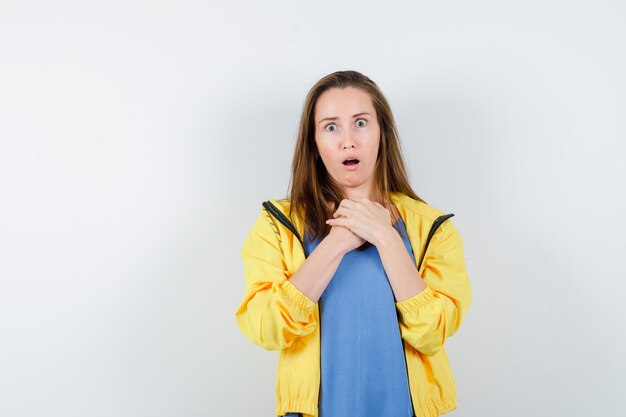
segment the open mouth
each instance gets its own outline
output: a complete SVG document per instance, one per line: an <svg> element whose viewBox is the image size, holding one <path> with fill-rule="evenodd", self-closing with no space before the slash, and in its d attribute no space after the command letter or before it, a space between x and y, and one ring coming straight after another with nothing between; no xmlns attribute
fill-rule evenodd
<svg viewBox="0 0 626 417"><path fill-rule="evenodd" d="M355 165L359 163L359 160L357 159L350 159L343 161L343 164L348 166Z"/></svg>

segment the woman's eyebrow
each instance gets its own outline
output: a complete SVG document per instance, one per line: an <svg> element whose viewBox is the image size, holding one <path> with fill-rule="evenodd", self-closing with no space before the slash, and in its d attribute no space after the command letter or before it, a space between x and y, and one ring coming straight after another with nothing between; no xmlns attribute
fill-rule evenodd
<svg viewBox="0 0 626 417"><path fill-rule="evenodd" d="M340 118L336 117L327 117L325 118L320 120L317 124L319 124L324 121L327 120L336 120ZM367 112L363 112L355 114L351 117L355 118L359 116L366 115L370 115L371 117L371 114Z"/></svg>

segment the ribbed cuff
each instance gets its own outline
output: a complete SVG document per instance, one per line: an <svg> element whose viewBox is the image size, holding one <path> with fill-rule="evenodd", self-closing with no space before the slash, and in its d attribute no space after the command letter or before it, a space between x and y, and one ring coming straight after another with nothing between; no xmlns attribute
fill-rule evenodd
<svg viewBox="0 0 626 417"><path fill-rule="evenodd" d="M283 289L288 296L294 304L308 316L308 315L312 314L316 306L315 302L309 298L294 285L288 280L286 280L283 285Z"/></svg>
<svg viewBox="0 0 626 417"><path fill-rule="evenodd" d="M312 416L318 416L319 412L317 403L313 401L307 401L286 399L286 400L277 402L275 409L277 416L282 416L290 412L303 413L303 417Z"/></svg>
<svg viewBox="0 0 626 417"><path fill-rule="evenodd" d="M408 299L396 303L396 306L400 312L404 314L408 314L413 313L418 310L423 306L431 302L434 298L434 294L432 289L428 285L424 290L412 297Z"/></svg>

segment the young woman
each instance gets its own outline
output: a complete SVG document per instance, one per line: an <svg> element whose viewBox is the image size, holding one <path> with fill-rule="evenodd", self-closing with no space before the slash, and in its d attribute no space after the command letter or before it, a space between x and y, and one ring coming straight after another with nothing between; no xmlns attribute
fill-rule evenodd
<svg viewBox="0 0 626 417"><path fill-rule="evenodd" d="M465 266L461 236L447 215L424 202L410 187L391 108L375 82L357 71L339 71L323 77L311 88L305 101L293 158L289 195L287 199L266 201L241 250L245 271L245 296L235 314L240 330L254 343L266 349L279 351L276 387L276 415L292 417L434 417L456 408L456 387L443 343L458 330L473 298Z"/></svg>

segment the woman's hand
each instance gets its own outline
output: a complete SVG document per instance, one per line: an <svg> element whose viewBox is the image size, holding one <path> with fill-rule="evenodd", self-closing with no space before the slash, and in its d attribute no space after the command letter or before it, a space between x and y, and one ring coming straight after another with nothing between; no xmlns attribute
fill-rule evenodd
<svg viewBox="0 0 626 417"><path fill-rule="evenodd" d="M389 210L377 202L373 202L365 197L354 197L350 199L343 199L340 203L338 208L333 214L333 219L326 220L326 223L332 226L341 226L345 227L361 238L377 246L381 239L393 229L391 222L391 216Z"/></svg>
<svg viewBox="0 0 626 417"><path fill-rule="evenodd" d="M337 225L332 227L328 235L329 238L333 239L341 250L343 254L351 251L363 245L366 241L346 227Z"/></svg>

